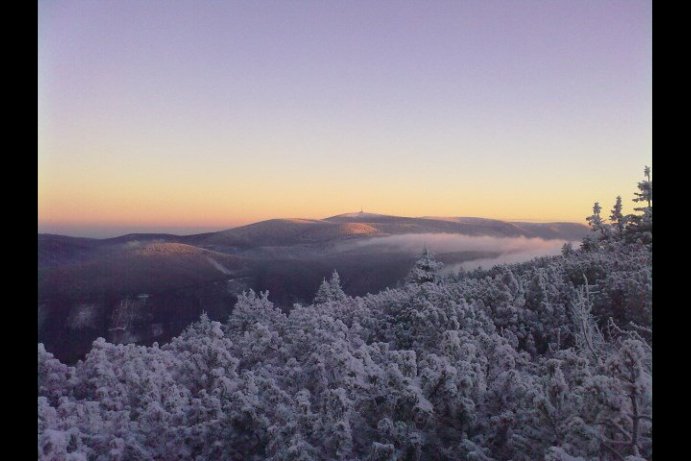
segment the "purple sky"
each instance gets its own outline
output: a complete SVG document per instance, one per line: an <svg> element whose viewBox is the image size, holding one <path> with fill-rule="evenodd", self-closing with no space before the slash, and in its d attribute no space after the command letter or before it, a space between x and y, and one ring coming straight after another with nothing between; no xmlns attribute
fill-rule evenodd
<svg viewBox="0 0 691 461"><path fill-rule="evenodd" d="M627 201L651 156L651 1L254 1L39 1L39 222L45 232L57 226L105 226L119 224L151 228L192 225L221 227L268 217L320 217L358 209L362 203L372 212L414 215L476 215L501 218L582 220L596 199L607 208L620 193Z"/></svg>

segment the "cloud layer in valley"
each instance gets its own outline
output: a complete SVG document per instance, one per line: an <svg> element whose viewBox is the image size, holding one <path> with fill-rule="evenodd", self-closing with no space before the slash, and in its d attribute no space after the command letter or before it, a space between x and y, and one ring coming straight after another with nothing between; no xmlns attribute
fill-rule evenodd
<svg viewBox="0 0 691 461"><path fill-rule="evenodd" d="M427 233L423 234L406 234L372 238L344 244L343 251L362 249L369 249L377 251L419 254L426 248L434 254L439 254L455 252L485 252L500 253L496 256L472 259L461 263L447 265L443 272L455 272L462 268L468 270L474 269L479 266L486 269L498 264L517 263L527 261L536 257L558 255L566 240L557 239L549 240L538 238L516 237L504 238L485 236L471 236L455 234Z"/></svg>

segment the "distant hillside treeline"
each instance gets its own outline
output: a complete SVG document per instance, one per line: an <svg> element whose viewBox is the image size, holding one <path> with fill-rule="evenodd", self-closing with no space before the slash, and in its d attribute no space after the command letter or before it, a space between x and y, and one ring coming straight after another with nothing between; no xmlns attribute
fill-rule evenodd
<svg viewBox="0 0 691 461"><path fill-rule="evenodd" d="M85 359L70 367L59 362L39 343L39 459L50 460L460 460L636 461L652 459L652 265L652 184L647 170L646 179L639 184L637 213L624 217L615 205L609 220L603 219L598 204L589 220L592 231L577 250L565 244L562 256L536 259L532 262L442 277L439 263L427 252L417 261L404 286L361 297L349 297L342 291L337 273L320 286L313 305L297 305L287 314L276 308L266 294L244 293L226 322L213 322L205 315L166 345L148 347L95 341Z"/></svg>

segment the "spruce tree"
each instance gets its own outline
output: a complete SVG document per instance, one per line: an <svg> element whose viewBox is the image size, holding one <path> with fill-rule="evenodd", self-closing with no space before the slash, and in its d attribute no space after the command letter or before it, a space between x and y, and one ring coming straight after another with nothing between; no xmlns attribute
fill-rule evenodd
<svg viewBox="0 0 691 461"><path fill-rule="evenodd" d="M335 269L328 283L325 278L324 278L314 298L314 304L322 304L331 301L336 301L336 302L345 300L347 297L341 286L339 273Z"/></svg>
<svg viewBox="0 0 691 461"><path fill-rule="evenodd" d="M652 190L651 169L647 165L644 169L645 180L639 182L637 186L639 191L634 193L635 196L633 201L639 203L645 203L645 205L633 208L636 211L641 212L641 214L632 214L628 216L627 237L629 241L640 241L644 243L652 243Z"/></svg>
<svg viewBox="0 0 691 461"><path fill-rule="evenodd" d="M343 290L341 286L340 277L337 271L335 269L329 282L330 294L330 300L335 301L343 301L347 296Z"/></svg>
<svg viewBox="0 0 691 461"><path fill-rule="evenodd" d="M620 237L623 235L626 223L626 218L622 212L622 201L621 196L617 196L615 204L612 210L609 218L615 230L617 236Z"/></svg>
<svg viewBox="0 0 691 461"><path fill-rule="evenodd" d="M415 263L408 276L408 281L417 284L422 284L428 282L436 282L440 280L439 270L443 267L442 263L434 259L432 255L427 248L425 248L420 258Z"/></svg>
<svg viewBox="0 0 691 461"><path fill-rule="evenodd" d="M328 281L324 278L319 287L315 296L313 303L316 304L322 304L328 301L330 297L330 285Z"/></svg>

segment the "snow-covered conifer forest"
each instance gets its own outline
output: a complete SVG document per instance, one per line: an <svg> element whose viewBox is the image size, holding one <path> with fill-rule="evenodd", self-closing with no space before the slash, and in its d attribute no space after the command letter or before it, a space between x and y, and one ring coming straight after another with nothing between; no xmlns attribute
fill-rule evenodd
<svg viewBox="0 0 691 461"><path fill-rule="evenodd" d="M295 305L287 314L273 305L268 293L245 292L224 324L203 316L167 345L115 345L98 338L85 358L72 367L59 362L39 343L38 458L44 460L463 460L632 461L652 459L652 265L652 183L648 168L637 188L635 213L624 216L620 199L607 216L598 203L587 220L593 230L578 249L566 244L561 256L445 276L431 254L423 254L402 287L354 298L342 291L337 273L321 285L312 305Z"/></svg>

